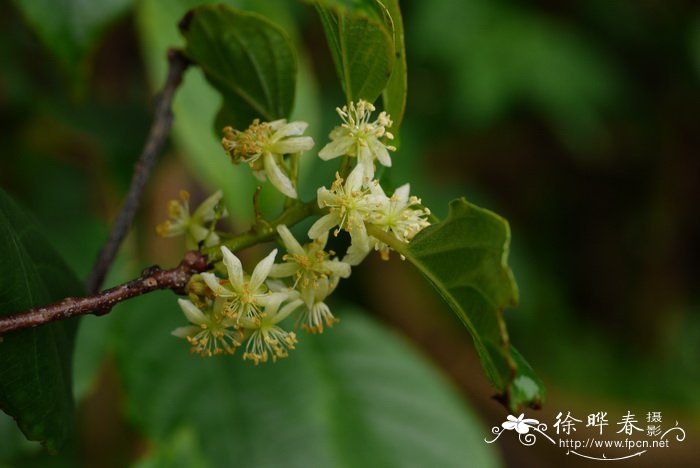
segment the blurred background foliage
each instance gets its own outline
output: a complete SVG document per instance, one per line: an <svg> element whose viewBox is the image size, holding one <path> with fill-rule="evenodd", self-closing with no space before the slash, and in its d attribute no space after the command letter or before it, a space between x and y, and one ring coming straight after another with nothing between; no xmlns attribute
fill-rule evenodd
<svg viewBox="0 0 700 468"><path fill-rule="evenodd" d="M414 191L441 217L449 200L461 195L508 218L514 235L510 259L520 287L521 306L506 313L513 340L546 382L549 399L541 413L531 415L551 424L557 411L588 412L665 411L666 420L700 430L700 259L697 203L700 193L700 7L690 0L605 1L430 0L402 2L409 69L409 100L394 169L387 176L394 185L410 180ZM175 25L186 10L202 2L186 0L16 1L5 5L0 20L0 136L0 184L36 215L52 243L82 278L87 274L120 204L151 119L153 91L163 82L166 48L182 44ZM198 390L174 380L161 389L144 387L143 377L161 365L182 366L182 380L199 379L203 392L216 392L257 379L291 379L296 370L304 374L303 355L264 370L262 377L238 362L233 365L242 378L208 384L222 364L199 361L170 362L153 350L173 349L168 333L181 318L171 296L157 295L122 306L109 316L83 320L74 364L80 423L70 451L49 461L19 436L8 418L0 416L0 464L73 466L78 460L89 466L119 466L136 461L141 466L204 466L211 453L203 450L192 427L216 432L218 427L184 424L190 418L208 419L189 406ZM124 281L149 264L174 264L182 247L174 240L157 240L152 227L165 217L165 202L186 187L199 199L218 187L224 188L235 227L244 227L251 216L252 178L224 158L211 123L220 101L198 70L190 70L174 104L176 120L172 143L153 177L136 226L125 244L108 282ZM480 416L473 442L505 415L491 395L467 334L415 272L395 259L387 263L374 259L361 266L338 291L417 345L461 392L462 400L448 393L446 405L473 417L465 402ZM300 72L294 117L308 120L318 147L337 120L333 110L343 100L319 21L311 8L292 1L229 2L263 12L285 28L300 50ZM541 447L528 450L505 441L499 446L472 445L486 463L557 465L562 455ZM306 155L303 175L308 191L331 180L335 168ZM363 315L349 312L345 321L311 346L327 346L365 326ZM184 410L175 422L149 412L158 401L153 391ZM691 463L691 441L662 455L669 467ZM266 207L272 207L275 195L265 189ZM651 455L640 460L652 466L660 460Z"/></svg>

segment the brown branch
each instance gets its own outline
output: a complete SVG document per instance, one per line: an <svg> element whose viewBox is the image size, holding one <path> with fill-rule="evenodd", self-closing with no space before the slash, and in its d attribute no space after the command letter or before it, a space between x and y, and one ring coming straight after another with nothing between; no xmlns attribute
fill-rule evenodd
<svg viewBox="0 0 700 468"><path fill-rule="evenodd" d="M135 165L131 183L123 205L110 233L109 238L100 252L92 270L86 281L86 289L89 294L94 294L101 288L107 273L132 223L147 181L158 157L166 141L172 125L173 117L171 106L175 92L182 80L183 75L189 64L189 60L179 51L171 49L168 53L169 68L165 84L156 101L154 120L146 142L139 158Z"/></svg>
<svg viewBox="0 0 700 468"><path fill-rule="evenodd" d="M0 317L0 335L10 332L37 326L55 321L88 314L103 315L109 312L113 306L125 300L159 289L169 289L179 293L184 293L184 289L191 276L206 270L208 266L206 258L202 253L195 251L190 251L176 268L163 270L157 266L146 268L138 278L93 295L82 297L68 297L56 303L32 309L15 315Z"/></svg>

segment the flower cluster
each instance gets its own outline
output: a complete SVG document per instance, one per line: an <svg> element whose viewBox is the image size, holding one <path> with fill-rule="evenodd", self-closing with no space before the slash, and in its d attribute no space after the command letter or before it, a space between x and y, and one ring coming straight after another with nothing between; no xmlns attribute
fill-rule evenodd
<svg viewBox="0 0 700 468"><path fill-rule="evenodd" d="M320 208L325 208L329 211L311 227L308 234L313 240L335 227L335 236L343 229L351 234L352 242L344 261L352 265L358 265L372 249L379 250L383 259L388 259L390 249L389 245L368 234L367 227L371 226L392 236L399 242L408 242L421 230L429 225L426 218L431 213L428 209L421 206L421 200L409 194L410 188L408 183L395 190L391 197L387 196L378 180L374 179L375 170L374 161L379 161L383 166L391 167L391 160L388 151L394 151L395 147L384 145L380 138L393 139L393 135L385 129L393 123L388 115L383 111L374 122L370 122L371 113L375 110L372 104L363 100L337 110L343 122L331 132L330 137L332 141L322 149L319 155L323 160L343 155L357 158L357 164L344 181L337 172L336 179L329 189L324 187L318 188L317 199Z"/></svg>
<svg viewBox="0 0 700 468"><path fill-rule="evenodd" d="M286 357L297 343L297 334L284 328L284 320L296 313L295 325L310 333L320 333L338 321L326 302L341 280L350 276L352 266L358 265L372 250L379 251L383 259L387 259L392 248L411 241L416 234L428 225L429 210L421 205L421 200L411 194L407 183L388 196L375 178L375 160L387 167L391 166L390 151L395 151L394 147L384 143L394 136L387 130L393 123L384 111L372 122L371 116L375 109L370 102L360 101L337 109L343 123L330 133L331 142L320 151L319 158L326 160L342 156L357 164L347 175L338 173L330 188L320 187L317 191L317 205L326 212L308 230L309 242L302 245L284 223L274 226L286 252L276 264L277 249L273 250L248 274L235 254L224 245L220 247L225 274L206 272L191 279L188 285L190 300L180 300L180 305L190 325L176 329L173 334L189 341L194 352L204 356L233 353L239 347L243 348L243 358L257 364ZM297 192L284 156L309 150L315 142L304 134L307 123L281 120L267 123L256 120L244 132L225 127L222 145L234 163L247 163L260 180L269 179L274 187L290 198L296 198ZM171 220L161 229L171 235L185 232L206 246L217 245L219 240L209 229L204 237L203 223L214 219L210 207L217 204L221 194L214 194L190 218L185 196L181 204L171 206ZM351 244L342 259L325 247L331 232L337 236L343 230L350 234Z"/></svg>
<svg viewBox="0 0 700 468"><path fill-rule="evenodd" d="M245 272L239 259L225 246L221 247L227 278L221 278L210 272L202 273L200 277L207 287L190 295L198 303L199 307L191 300L180 300L180 306L191 325L176 329L173 334L188 341L192 346L192 351L204 356L232 353L245 342L243 359L252 360L256 364L287 357L297 342L296 333L282 329L281 322L301 307L303 311L297 322L308 332L322 332L325 326L331 326L337 320L324 301L333 290L341 277L345 278L350 275L350 266L336 259L329 258L332 253L324 251L325 241L315 241L302 247L284 225L279 225L278 231L288 252L283 258L283 264L274 264L277 248L259 262L250 275ZM268 278L285 278L291 278L291 284Z"/></svg>

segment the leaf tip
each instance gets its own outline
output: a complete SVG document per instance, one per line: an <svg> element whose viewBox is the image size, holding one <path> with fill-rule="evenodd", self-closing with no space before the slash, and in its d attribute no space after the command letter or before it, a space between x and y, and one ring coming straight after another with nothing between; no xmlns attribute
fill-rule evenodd
<svg viewBox="0 0 700 468"><path fill-rule="evenodd" d="M179 29L182 34L186 34L189 30L192 20L194 16L195 10L193 7L192 9L188 10L178 24Z"/></svg>

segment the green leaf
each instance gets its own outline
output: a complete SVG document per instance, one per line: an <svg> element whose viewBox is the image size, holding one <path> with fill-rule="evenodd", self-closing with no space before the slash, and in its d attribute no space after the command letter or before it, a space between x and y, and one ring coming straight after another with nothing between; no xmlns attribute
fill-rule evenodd
<svg viewBox="0 0 700 468"><path fill-rule="evenodd" d="M185 54L202 69L207 79L223 96L223 106L218 115L216 124L219 129L227 125L245 129L255 117L267 121L289 117L293 106L297 67L296 57L289 38L283 30L265 18L257 14L239 11L225 5L203 5L190 11L179 25L186 42Z"/></svg>
<svg viewBox="0 0 700 468"><path fill-rule="evenodd" d="M57 450L66 439L71 430L73 419L73 403L71 362L75 331L78 321L68 320L5 335L0 342L0 408L14 418L28 439L41 441L51 452ZM7 315L49 303L67 296L81 294L82 287L70 270L49 245L42 232L28 216L4 192L0 191L0 286L0 315Z"/></svg>
<svg viewBox="0 0 700 468"><path fill-rule="evenodd" d="M385 111L390 115L393 121L393 126L390 128L397 138L401 124L405 111L407 96L407 69L403 21L398 0L384 0L383 4L386 8L385 21L393 39L395 56L395 60L392 72L384 90L382 96Z"/></svg>
<svg viewBox="0 0 700 468"><path fill-rule="evenodd" d="M335 467L360 466L408 467L463 467L466 459L481 467L497 466L496 453L482 439L487 432L440 373L435 370L411 346L364 315L352 310L334 310L341 322L321 335L300 334L297 348L281 361L258 366L242 360L240 355L203 358L189 353L187 343L165 332L185 323L172 295L158 293L135 299L130 305L135 309L119 312L124 321L117 351L117 361L124 382L129 415L156 447L172 445L174 434L185 431L187 443L201 453L209 466L229 466L234 459L238 467L279 466L302 467L312 466Z"/></svg>
<svg viewBox="0 0 700 468"><path fill-rule="evenodd" d="M212 124L221 102L220 94L210 86L199 68L192 67L187 74L175 97L173 104L173 137L179 156L187 166L187 170L210 192L223 188L229 211L242 226L255 220L251 201L257 181L247 169L232 164L220 145L221 133L219 128L212 132ZM135 5L136 24L152 89L157 90L162 86L166 72L166 51L173 46L180 46L183 42L176 25L186 12L201 2L196 0L142 0ZM299 76L292 119L310 122L307 134L316 137L312 132L320 130L318 95L310 65L302 53L299 63ZM244 8L256 8L279 24L285 26L290 37L296 37L293 8L297 5L286 0L269 0L262 2L255 0L241 1L225 0L229 4ZM269 208L277 208L281 201L278 190L264 189L261 194L261 204L265 213ZM318 174L317 165L322 162L310 153L301 158L302 174ZM312 195L309 184L303 183L300 192L301 197Z"/></svg>
<svg viewBox="0 0 700 468"><path fill-rule="evenodd" d="M486 374L498 391L500 397L513 413L523 406L539 407L543 399L544 391L542 383L522 357L510 345L503 313L504 308L516 306L518 299L517 287L507 261L510 238L510 231L507 221L495 214L460 199L452 202L446 219L423 230L408 244L395 245L396 249L416 266L436 289L463 323L472 336Z"/></svg>
<svg viewBox="0 0 700 468"><path fill-rule="evenodd" d="M97 42L109 25L128 9L132 0L111 0L95 1L73 0L14 0L15 5L22 13L28 22L34 29L44 44L66 67L75 69L95 47Z"/></svg>
<svg viewBox="0 0 700 468"><path fill-rule="evenodd" d="M316 6L322 23L336 69L346 98L348 102L364 99L373 103L383 91L391 75L395 60L395 51L393 35L389 32L383 19L386 14L380 3L366 0L350 7L341 2L318 2Z"/></svg>

